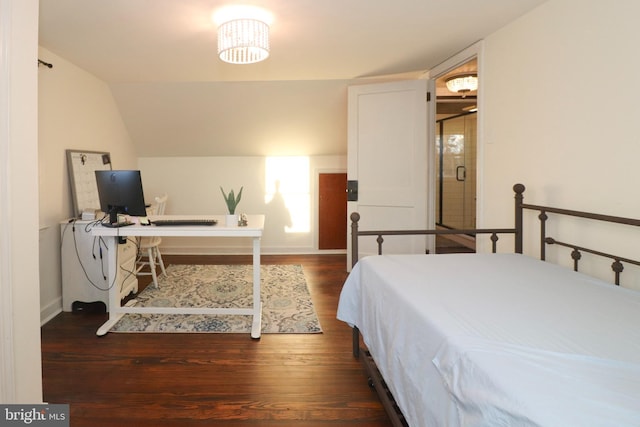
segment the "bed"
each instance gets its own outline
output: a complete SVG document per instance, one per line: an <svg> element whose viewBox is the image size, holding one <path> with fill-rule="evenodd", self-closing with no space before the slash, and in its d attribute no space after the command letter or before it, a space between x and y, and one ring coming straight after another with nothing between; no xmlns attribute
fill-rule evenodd
<svg viewBox="0 0 640 427"><path fill-rule="evenodd" d="M546 235L545 224L550 213L636 226L640 225L637 220L524 204L522 197L524 186L518 185L516 189L516 227L498 230L474 230L493 235L499 232L515 235L515 253L495 253L430 255L381 255L363 257L354 266L342 289L336 317L354 328L354 356L363 358L377 390L395 425L433 426L640 426L640 292L624 288L577 271L580 255L586 252L611 259L616 284L625 263L638 264L632 260L559 241ZM538 210L541 223L541 260L522 254L522 212L526 209ZM574 270L544 261L546 245L569 246L574 262ZM381 249L381 236L394 231L359 231L355 224L353 238L376 235ZM437 230L413 230L420 234L438 234Z"/></svg>

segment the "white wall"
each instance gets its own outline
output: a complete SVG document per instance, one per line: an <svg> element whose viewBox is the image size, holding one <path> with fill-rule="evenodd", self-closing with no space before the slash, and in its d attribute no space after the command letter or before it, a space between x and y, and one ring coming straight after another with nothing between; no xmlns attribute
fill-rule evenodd
<svg viewBox="0 0 640 427"><path fill-rule="evenodd" d="M483 156L480 163L483 200L480 217L485 219L485 226L499 226L512 221L512 184L520 182L526 185L525 202L638 218L640 211L636 172L640 149L636 129L640 86L634 83L634 74L640 65L637 47L640 34L637 18L640 14L640 3L635 0L616 0L612 2L586 2L579 0L551 0L485 39L482 74L484 102L481 106ZM584 223L574 221L567 239L575 238L620 255L637 258L637 243L640 235L626 233L619 227L607 227L616 237L600 235L586 240L584 236ZM622 276L625 286L640 288L640 277L631 266ZM536 235L525 235L525 250L537 256ZM612 280L608 261L590 273Z"/></svg>
<svg viewBox="0 0 640 427"><path fill-rule="evenodd" d="M280 157L276 158L258 157L149 157L139 158L146 200L152 200L154 196L168 193L167 214L188 214L219 215L226 214L227 209L220 190L221 185L227 193L233 188L236 193L243 186L242 199L235 213L266 214L265 232L261 244L263 253L317 253L317 211L318 187L317 178L319 173L346 172L346 156L312 156L308 157ZM196 239L163 238L162 249L164 253L187 254L250 253L250 246L235 239ZM287 209L274 207L269 196L273 191L273 179L281 179L281 192L285 197ZM293 221L300 220L309 226L309 230L292 230L283 228L288 215L294 215ZM296 217L295 199L304 198L306 213ZM284 172L289 171L301 166L293 182L287 182ZM270 161L284 161L287 166L269 170Z"/></svg>
<svg viewBox="0 0 640 427"><path fill-rule="evenodd" d="M222 82L218 81L184 82L147 81L109 83L140 157L268 156L279 155L330 155L346 153L346 94L349 81L341 80L315 81L282 81Z"/></svg>
<svg viewBox="0 0 640 427"><path fill-rule="evenodd" d="M39 300L38 272L32 266L37 259L38 246L37 149L37 81L36 66L38 23L38 0L0 0L0 403L42 403L41 356L39 320L39 306L34 302Z"/></svg>
<svg viewBox="0 0 640 427"><path fill-rule="evenodd" d="M40 237L40 293L41 317L43 322L61 311L60 231L59 222L73 216L72 199L69 184L65 150L72 149L110 152L113 168L132 169L137 167L135 151L107 84L90 74L44 48L40 48L38 54L40 59L53 64L53 68L38 67L38 129L39 133L38 154L39 159Z"/></svg>

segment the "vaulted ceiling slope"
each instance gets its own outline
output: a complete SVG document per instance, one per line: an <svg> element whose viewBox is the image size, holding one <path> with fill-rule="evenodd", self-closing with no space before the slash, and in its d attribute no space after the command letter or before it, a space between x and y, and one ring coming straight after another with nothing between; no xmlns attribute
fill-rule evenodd
<svg viewBox="0 0 640 427"><path fill-rule="evenodd" d="M305 116L315 123L302 133L324 142L318 147L315 142L299 145L297 150L279 149L294 154L328 154L346 151L346 131L338 129L339 136L333 134L310 136L314 129L327 126L325 121L347 113L342 103L336 111L321 110L336 107L336 97L344 95L346 86L355 80L397 74L419 75L545 1L541 0L377 0L318 1L314 0L256 0L249 3L267 10L272 14L270 58L260 63L242 66L226 64L218 59L216 53L217 33L211 14L230 3L216 0L40 0L40 45L110 84L139 155L243 155L256 149L258 142L253 136L268 131L259 127L244 135L227 134L210 122L211 114L231 108L244 110L243 116L277 119L267 125L272 129L294 128L292 120ZM235 100L228 106L229 90L222 82L230 82L247 94L244 102ZM207 145L214 141L227 144L233 140L241 146L236 150L222 152ZM207 123L194 117L192 108L207 104ZM310 98L293 101L302 81L312 85L302 93ZM225 118L224 127L248 126L245 117L240 121ZM177 104L157 108L157 102L163 99ZM161 128L173 125L170 139ZM305 138L293 131L283 138ZM151 123L161 123L160 128L149 129ZM344 117L334 126L345 126ZM243 86L239 82L251 82L251 86ZM284 103L284 111L275 111ZM180 142L174 135L180 130Z"/></svg>

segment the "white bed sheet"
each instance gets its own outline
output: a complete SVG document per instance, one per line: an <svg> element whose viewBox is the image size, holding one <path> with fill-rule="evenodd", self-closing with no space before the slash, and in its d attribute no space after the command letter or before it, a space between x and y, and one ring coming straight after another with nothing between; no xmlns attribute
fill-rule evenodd
<svg viewBox="0 0 640 427"><path fill-rule="evenodd" d="M640 426L640 293L615 286L562 267L517 254L456 254L452 255L391 255L366 257L354 267L342 290L337 318L359 328L365 342L410 426Z"/></svg>

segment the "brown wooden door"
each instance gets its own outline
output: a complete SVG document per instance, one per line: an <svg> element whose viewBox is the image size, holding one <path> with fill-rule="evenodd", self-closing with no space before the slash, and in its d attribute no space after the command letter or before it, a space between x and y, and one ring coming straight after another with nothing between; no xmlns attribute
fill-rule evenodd
<svg viewBox="0 0 640 427"><path fill-rule="evenodd" d="M347 173L321 173L319 176L319 249L346 249L347 241L347 195L346 191L347 181Z"/></svg>

